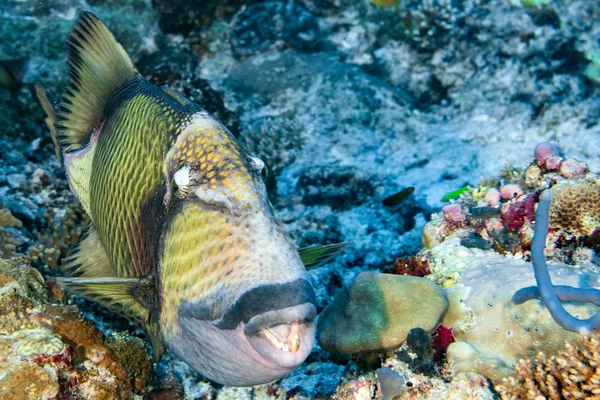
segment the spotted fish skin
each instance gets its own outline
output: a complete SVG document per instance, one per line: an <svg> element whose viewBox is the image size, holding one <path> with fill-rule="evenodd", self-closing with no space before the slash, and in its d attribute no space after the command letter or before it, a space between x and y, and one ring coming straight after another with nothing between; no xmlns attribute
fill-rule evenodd
<svg viewBox="0 0 600 400"><path fill-rule="evenodd" d="M266 195L266 189L254 164L230 132L204 111L195 114L169 151L165 165L165 175L169 181L174 171L188 166L195 195L183 201L171 200L171 211L163 246L160 275L165 310L180 304L181 299L205 298L210 304L210 316L216 320L234 300L239 292L252 281L255 286L269 282L279 282L301 278L307 278L306 271L289 236L274 216ZM170 326L169 318L174 319L173 313L163 313L163 326Z"/></svg>
<svg viewBox="0 0 600 400"><path fill-rule="evenodd" d="M255 385L275 380L297 368L310 353L314 342L315 295L306 270L292 240L274 214L261 177L262 161L252 158L225 127L199 106L170 89L156 87L140 75L106 26L90 13L82 13L67 39L71 80L56 115L42 88L36 88L52 137L60 142L70 186L93 221L88 233L63 264L63 269L70 277L57 279L59 285L127 317L145 330L151 340L155 359L159 359L165 345L200 373L217 382L229 385Z"/></svg>

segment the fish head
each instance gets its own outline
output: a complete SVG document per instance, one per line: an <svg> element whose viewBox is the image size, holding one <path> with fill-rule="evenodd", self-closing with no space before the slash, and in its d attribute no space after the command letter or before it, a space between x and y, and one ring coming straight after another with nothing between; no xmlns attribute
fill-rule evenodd
<svg viewBox="0 0 600 400"><path fill-rule="evenodd" d="M265 163L248 155L227 130L207 114L198 113L181 133L167 156L164 169L167 185L164 204L168 206L168 217L161 240L159 284L161 301L160 319L163 338L170 349L199 372L213 381L228 385L244 386L266 383L282 377L297 368L312 350L315 332L313 321L316 316L315 294L304 266L290 236L273 213L261 175Z"/></svg>

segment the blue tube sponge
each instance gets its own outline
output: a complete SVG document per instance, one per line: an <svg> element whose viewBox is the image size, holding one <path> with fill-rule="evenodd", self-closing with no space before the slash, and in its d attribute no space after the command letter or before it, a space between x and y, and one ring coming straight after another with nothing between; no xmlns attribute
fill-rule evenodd
<svg viewBox="0 0 600 400"><path fill-rule="evenodd" d="M544 251L549 222L549 212L551 196L550 190L544 190L540 198L536 212L535 227L531 250L532 261L537 287L528 287L518 290L514 295L512 300L516 305L532 299L541 299L548 309L554 320L564 329L584 335L600 330L600 312L585 320L581 320L569 314L564 308L561 301L588 302L600 306L600 290L569 287L570 286L554 286L551 281L544 255Z"/></svg>

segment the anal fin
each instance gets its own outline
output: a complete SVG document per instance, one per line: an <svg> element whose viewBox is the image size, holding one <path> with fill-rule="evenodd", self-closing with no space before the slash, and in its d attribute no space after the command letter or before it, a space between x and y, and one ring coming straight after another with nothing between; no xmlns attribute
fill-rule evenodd
<svg viewBox="0 0 600 400"><path fill-rule="evenodd" d="M125 317L143 329L149 337L152 345L154 359L158 362L164 351L164 346L158 324L152 317L151 305L145 304L155 295L153 281L150 277L142 279L132 278L104 277L94 277L90 278L56 278L56 283L60 288L76 294L89 300L96 302L106 308Z"/></svg>

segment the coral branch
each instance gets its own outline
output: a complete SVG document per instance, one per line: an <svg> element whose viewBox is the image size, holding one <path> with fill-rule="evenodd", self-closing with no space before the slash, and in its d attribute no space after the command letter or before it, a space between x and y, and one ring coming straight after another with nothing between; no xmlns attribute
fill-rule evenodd
<svg viewBox="0 0 600 400"><path fill-rule="evenodd" d="M600 305L600 291L595 289L586 289L563 286L553 286L544 256L544 251L549 222L549 212L551 196L550 190L545 190L542 194L536 211L535 228L531 249L532 261L537 287L528 287L517 291L513 297L513 302L519 304L532 299L541 299L544 303L555 321L566 330L583 334L587 334L591 332L600 330L600 312L590 318L585 320L577 319L568 313L564 308L561 301L589 302Z"/></svg>

